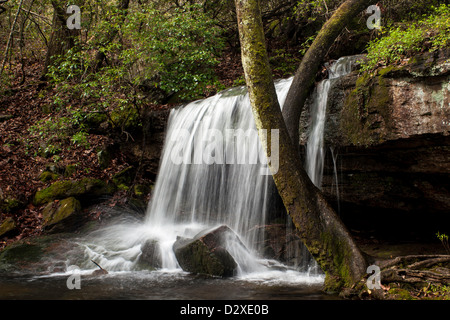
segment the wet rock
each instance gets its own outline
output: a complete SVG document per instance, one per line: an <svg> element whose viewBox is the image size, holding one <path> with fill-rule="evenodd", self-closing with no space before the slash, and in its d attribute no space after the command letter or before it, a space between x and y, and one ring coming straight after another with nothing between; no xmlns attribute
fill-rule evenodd
<svg viewBox="0 0 450 320"><path fill-rule="evenodd" d="M138 262L139 267L145 269L157 269L162 267L161 255L160 253L159 246L157 240L150 239L143 244L141 248L141 255Z"/></svg>
<svg viewBox="0 0 450 320"><path fill-rule="evenodd" d="M214 229L209 229L201 232L192 239L180 238L174 243L173 248L176 257L181 267L184 271L215 276L224 277L232 276L236 273L237 264L226 248L226 241L240 241L237 235L229 228L223 225Z"/></svg>
<svg viewBox="0 0 450 320"><path fill-rule="evenodd" d="M46 273L50 270L55 267L54 262L55 260L62 261L64 258L67 259L69 250L73 249L73 244L67 247L67 234L54 234L35 237L31 237L14 242L0 251L0 272L24 272L29 271L34 273L38 273L42 272Z"/></svg>
<svg viewBox="0 0 450 320"><path fill-rule="evenodd" d="M268 225L262 226L252 229L252 232L262 232L264 241L262 244L262 252L265 258L273 260L279 261L289 266L299 268L307 268L313 263L313 259L306 247L305 247L293 226L289 226L286 224L270 224Z"/></svg>
<svg viewBox="0 0 450 320"><path fill-rule="evenodd" d="M109 274L107 273L109 272L103 269L97 269L99 270L94 270L91 274L91 276L96 276Z"/></svg>

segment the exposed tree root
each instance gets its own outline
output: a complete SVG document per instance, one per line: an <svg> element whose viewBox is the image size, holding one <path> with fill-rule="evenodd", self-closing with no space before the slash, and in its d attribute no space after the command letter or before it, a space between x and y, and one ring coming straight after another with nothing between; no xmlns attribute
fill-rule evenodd
<svg viewBox="0 0 450 320"><path fill-rule="evenodd" d="M372 274L367 275L351 288L342 291L340 295L346 298L373 299L446 299L450 299L450 255L406 255L387 260L376 261L374 264L381 268L379 288L371 289L367 288L367 281Z"/></svg>

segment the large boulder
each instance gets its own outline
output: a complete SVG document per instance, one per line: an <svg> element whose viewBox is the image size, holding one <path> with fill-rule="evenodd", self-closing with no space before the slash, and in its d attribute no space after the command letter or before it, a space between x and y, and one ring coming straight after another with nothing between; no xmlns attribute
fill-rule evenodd
<svg viewBox="0 0 450 320"><path fill-rule="evenodd" d="M227 241L240 241L238 237L229 227L223 225L216 228L203 231L198 234L192 239L180 238L174 243L173 248L176 257L181 268L185 271L195 273L212 275L213 276L226 277L233 276L237 269L237 264L226 248Z"/></svg>

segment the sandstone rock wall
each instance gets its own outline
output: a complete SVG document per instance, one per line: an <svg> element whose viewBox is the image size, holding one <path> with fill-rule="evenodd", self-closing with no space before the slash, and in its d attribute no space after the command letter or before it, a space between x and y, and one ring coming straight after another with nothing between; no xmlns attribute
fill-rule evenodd
<svg viewBox="0 0 450 320"><path fill-rule="evenodd" d="M405 66L380 69L372 74L360 74L356 71L345 77L339 79L333 84L329 97L325 130L325 142L327 146L326 164L323 183L323 191L350 225L358 220L358 228L364 223L368 229L375 229L376 223L383 224L385 229L411 231L415 229L429 230L430 237L434 236L433 230L449 228L450 208L450 50L421 55L411 60ZM300 143L303 147L307 140L309 125L309 111L307 106L301 118Z"/></svg>

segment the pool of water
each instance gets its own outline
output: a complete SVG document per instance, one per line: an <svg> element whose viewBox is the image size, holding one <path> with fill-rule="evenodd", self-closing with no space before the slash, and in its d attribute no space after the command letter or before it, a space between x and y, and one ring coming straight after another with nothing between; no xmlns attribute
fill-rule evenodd
<svg viewBox="0 0 450 320"><path fill-rule="evenodd" d="M180 272L150 271L130 271L126 272L115 272L105 275L96 276L80 273L63 273L40 276L17 274L2 275L0 279L0 299L65 300L126 299L137 300L268 300L278 299L285 300L298 299L311 300L336 299L338 297L326 294L321 291L323 280L323 276L310 276L306 274L294 276L290 274L266 274L237 278L216 278Z"/></svg>

